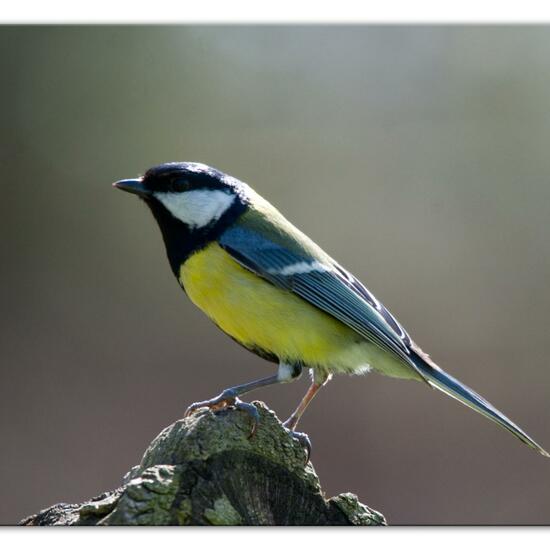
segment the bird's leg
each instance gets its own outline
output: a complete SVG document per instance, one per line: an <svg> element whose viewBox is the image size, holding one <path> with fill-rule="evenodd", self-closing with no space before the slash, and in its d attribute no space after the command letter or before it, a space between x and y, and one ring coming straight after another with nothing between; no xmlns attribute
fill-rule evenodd
<svg viewBox="0 0 550 550"><path fill-rule="evenodd" d="M311 450L311 443L307 434L294 431L300 419L308 405L319 390L331 379L331 375L324 375L320 380L313 374L313 380L305 395L294 412L292 414L283 424L292 434L294 438L298 440L306 449L307 457L307 461L309 461Z"/></svg>
<svg viewBox="0 0 550 550"><path fill-rule="evenodd" d="M212 399L194 403L189 406L184 415L186 417L193 413L196 409L206 407L212 410L218 410L232 406L239 410L243 410L251 416L253 423L252 429L249 438L255 433L259 420L259 414L256 407L252 404L241 401L238 397L256 389L273 384L290 382L300 377L302 370L301 365L289 365L280 363L277 375L271 376L236 386L226 389L220 394Z"/></svg>
<svg viewBox="0 0 550 550"><path fill-rule="evenodd" d="M305 395L296 409L288 419L284 422L284 426L293 432L305 410L313 398L320 389L322 387L331 379L332 375L323 375L320 380L314 376L312 382Z"/></svg>

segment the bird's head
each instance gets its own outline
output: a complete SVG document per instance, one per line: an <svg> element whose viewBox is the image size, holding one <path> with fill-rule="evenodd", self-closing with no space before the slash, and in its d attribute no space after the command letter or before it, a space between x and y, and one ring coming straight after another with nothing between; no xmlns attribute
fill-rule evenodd
<svg viewBox="0 0 550 550"><path fill-rule="evenodd" d="M163 217L163 211L188 227L189 230L202 230L215 224L236 207L247 202L247 185L232 177L204 164L188 162L175 162L160 165L149 169L141 178L122 180L113 184L116 188L139 196L149 205L160 224Z"/></svg>
<svg viewBox="0 0 550 550"><path fill-rule="evenodd" d="M163 235L171 265L175 273L179 270L179 264L192 252L212 241L229 225L247 209L252 191L246 184L226 174L204 164L188 162L175 162L164 164L151 168L141 178L121 180L112 184L116 188L139 196L148 205L156 219Z"/></svg>

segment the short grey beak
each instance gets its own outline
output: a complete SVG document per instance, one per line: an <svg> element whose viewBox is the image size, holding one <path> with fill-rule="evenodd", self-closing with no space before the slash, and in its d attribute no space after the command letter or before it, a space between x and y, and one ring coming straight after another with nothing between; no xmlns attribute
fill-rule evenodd
<svg viewBox="0 0 550 550"><path fill-rule="evenodd" d="M113 187L130 193L135 194L141 197L146 197L151 195L151 192L144 187L141 179L125 179L113 183Z"/></svg>

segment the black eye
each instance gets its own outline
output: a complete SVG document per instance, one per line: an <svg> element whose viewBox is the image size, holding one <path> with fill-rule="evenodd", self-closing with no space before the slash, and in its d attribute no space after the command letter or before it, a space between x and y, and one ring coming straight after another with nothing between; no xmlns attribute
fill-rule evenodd
<svg viewBox="0 0 550 550"><path fill-rule="evenodd" d="M175 193L184 191L189 187L189 183L186 179L178 178L171 178L167 183L166 188L166 192L173 192Z"/></svg>

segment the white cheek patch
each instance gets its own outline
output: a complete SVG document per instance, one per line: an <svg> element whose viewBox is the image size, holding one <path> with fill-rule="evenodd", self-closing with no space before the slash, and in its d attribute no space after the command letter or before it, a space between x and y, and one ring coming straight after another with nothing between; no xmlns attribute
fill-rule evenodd
<svg viewBox="0 0 550 550"><path fill-rule="evenodd" d="M235 199L234 195L218 190L209 190L204 189L175 193L171 192L161 193L155 193L155 197L169 210L172 215L180 220L191 228L202 228L219 219L230 207Z"/></svg>
<svg viewBox="0 0 550 550"><path fill-rule="evenodd" d="M269 273L274 274L279 274L284 276L288 276L307 273L315 271L323 272L325 271L329 271L329 268L320 262L316 261L308 262L303 261L283 267L285 268L274 270L269 270Z"/></svg>

